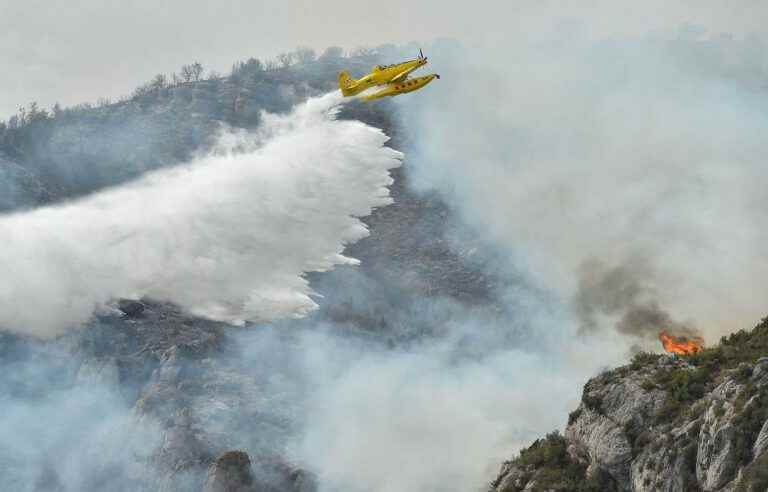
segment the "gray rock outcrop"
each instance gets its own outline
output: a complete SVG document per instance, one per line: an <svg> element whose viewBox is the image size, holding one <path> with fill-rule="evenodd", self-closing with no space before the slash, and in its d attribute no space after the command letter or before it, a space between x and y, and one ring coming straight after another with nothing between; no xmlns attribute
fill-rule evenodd
<svg viewBox="0 0 768 492"><path fill-rule="evenodd" d="M210 466L205 484L203 488L203 492L256 492L253 475L251 469L251 463L248 454L242 451L229 451L218 457Z"/></svg>
<svg viewBox="0 0 768 492"><path fill-rule="evenodd" d="M585 385L581 405L571 414L563 437L549 437L522 451L519 458L506 462L490 488L491 492L547 491L573 490L573 483L581 483L585 490L614 490L640 492L662 491L669 492L705 491L768 490L768 357L759 358L753 363L725 364L727 356L714 351L711 360L693 360L663 355L645 355L632 364L598 375ZM754 331L763 340L750 346L761 347L768 338L768 321ZM739 360L735 349L729 357ZM558 455L558 447L568 451Z"/></svg>

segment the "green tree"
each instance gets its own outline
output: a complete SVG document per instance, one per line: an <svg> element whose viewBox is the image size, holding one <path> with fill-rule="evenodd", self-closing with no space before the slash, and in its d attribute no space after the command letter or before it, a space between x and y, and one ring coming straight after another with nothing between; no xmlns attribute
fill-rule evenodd
<svg viewBox="0 0 768 492"><path fill-rule="evenodd" d="M294 58L298 64L305 64L310 63L316 60L317 56L315 52L312 48L301 46L296 49L293 54Z"/></svg>
<svg viewBox="0 0 768 492"><path fill-rule="evenodd" d="M291 66L294 60L294 54L290 53L282 53L277 55L276 59L278 63L281 68L287 68Z"/></svg>
<svg viewBox="0 0 768 492"><path fill-rule="evenodd" d="M182 80L187 83L190 82L195 82L199 81L204 71L203 65L198 62L193 63L188 65L183 65L181 68L180 75Z"/></svg>

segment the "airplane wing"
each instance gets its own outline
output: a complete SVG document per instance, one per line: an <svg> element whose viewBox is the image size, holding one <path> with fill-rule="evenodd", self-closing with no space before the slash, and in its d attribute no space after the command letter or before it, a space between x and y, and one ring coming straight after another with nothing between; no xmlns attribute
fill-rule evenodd
<svg viewBox="0 0 768 492"><path fill-rule="evenodd" d="M412 70L406 70L397 75L391 79L390 78L390 82L400 82L404 81Z"/></svg>

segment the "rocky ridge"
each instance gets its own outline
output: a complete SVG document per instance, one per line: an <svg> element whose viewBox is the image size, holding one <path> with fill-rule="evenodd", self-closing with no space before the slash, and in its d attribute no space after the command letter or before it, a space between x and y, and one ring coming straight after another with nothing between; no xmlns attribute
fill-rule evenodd
<svg viewBox="0 0 768 492"><path fill-rule="evenodd" d="M638 354L630 364L597 376L585 384L581 404L570 416L564 434L553 433L522 451L518 457L505 463L489 489L493 492L537 491L736 491L763 492L768 490L768 318L750 332L739 332L722 340L719 346L692 356Z"/></svg>

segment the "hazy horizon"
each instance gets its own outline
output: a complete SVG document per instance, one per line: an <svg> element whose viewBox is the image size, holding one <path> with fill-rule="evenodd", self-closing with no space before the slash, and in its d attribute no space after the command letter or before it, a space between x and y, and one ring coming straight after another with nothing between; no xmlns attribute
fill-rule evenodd
<svg viewBox="0 0 768 492"><path fill-rule="evenodd" d="M722 6L714 2L652 2L627 6L601 0L573 3L520 1L512 3L493 0L448 6L432 0L415 4L401 0L390 1L384 9L375 2L359 2L351 9L348 3L334 0L320 4L293 0L261 3L230 1L214 5L195 0L190 2L170 1L160 5L144 0L126 3L83 0L76 3L0 0L0 64L7 75L0 80L0 120L5 120L33 101L48 109L56 103L66 106L108 98L116 100L159 73L170 74L189 62L198 61L208 70L226 73L234 62L252 57L268 59L302 45L320 51L332 45L347 49L391 43L402 45L412 41L423 42L439 38L455 38L471 46L492 46L519 36L544 39L555 31L574 30L593 36L640 35L657 30L674 30L687 23L694 29L740 36L764 32L758 10L768 14L768 6L752 0Z"/></svg>

